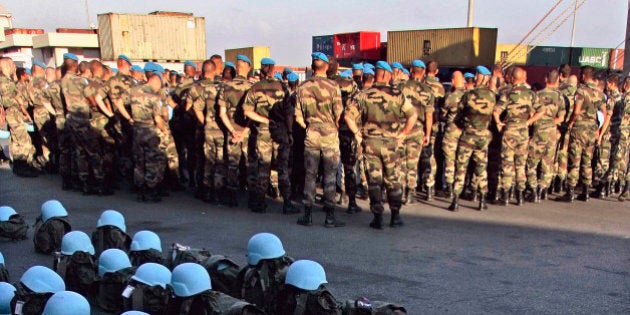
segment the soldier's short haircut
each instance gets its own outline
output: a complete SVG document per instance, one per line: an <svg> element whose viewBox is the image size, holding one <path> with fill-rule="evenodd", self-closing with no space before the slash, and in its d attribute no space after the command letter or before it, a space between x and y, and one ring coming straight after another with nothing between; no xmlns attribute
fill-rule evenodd
<svg viewBox="0 0 630 315"><path fill-rule="evenodd" d="M83 61L79 63L78 72L82 74L83 73L89 68L89 63L87 61Z"/></svg>
<svg viewBox="0 0 630 315"><path fill-rule="evenodd" d="M337 74L339 66L337 59L333 56L330 56L330 55L326 57L329 59L328 65L327 75L333 75Z"/></svg>
<svg viewBox="0 0 630 315"><path fill-rule="evenodd" d="M555 69L553 69L549 71L546 76L549 83L554 84L558 82L559 80L559 71Z"/></svg>
<svg viewBox="0 0 630 315"><path fill-rule="evenodd" d="M101 68L105 67L104 66L99 60L93 60L89 62L90 69L93 71L96 69Z"/></svg>
<svg viewBox="0 0 630 315"><path fill-rule="evenodd" d="M583 66L582 68L581 66L580 74L586 78L592 79L593 77L594 79L594 68L591 66Z"/></svg>
<svg viewBox="0 0 630 315"><path fill-rule="evenodd" d="M318 59L312 61L312 65L311 65L314 71L319 71L325 68L326 64L327 64L325 61Z"/></svg>
<svg viewBox="0 0 630 315"><path fill-rule="evenodd" d="M571 70L572 70L570 65L565 63L566 64L562 64L559 68L559 71L561 75L565 78L568 78L571 74Z"/></svg>
<svg viewBox="0 0 630 315"><path fill-rule="evenodd" d="M438 70L438 65L437 61L429 61L427 64L427 68L426 68L428 73L436 73Z"/></svg>
<svg viewBox="0 0 630 315"><path fill-rule="evenodd" d="M222 60L222 56L218 55L219 54L215 54L211 56L210 59L211 60Z"/></svg>
<svg viewBox="0 0 630 315"><path fill-rule="evenodd" d="M215 70L216 66L216 65L212 59L212 56L211 59L205 60L202 65L201 77L202 76L203 78L206 72L207 71L212 72Z"/></svg>
<svg viewBox="0 0 630 315"><path fill-rule="evenodd" d="M619 75L612 73L614 74L610 74L607 78L607 82L610 83L615 84L613 85L618 86L620 79Z"/></svg>
<svg viewBox="0 0 630 315"><path fill-rule="evenodd" d="M17 78L19 78L23 76L25 73L26 75L26 69L23 67L17 67L16 70L16 74Z"/></svg>

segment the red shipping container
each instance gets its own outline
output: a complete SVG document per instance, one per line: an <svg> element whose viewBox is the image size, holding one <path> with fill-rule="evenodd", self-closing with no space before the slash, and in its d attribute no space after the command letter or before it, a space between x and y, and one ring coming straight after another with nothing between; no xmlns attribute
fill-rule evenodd
<svg viewBox="0 0 630 315"><path fill-rule="evenodd" d="M612 49L610 53L609 60L609 69L614 70L623 70L624 64L624 49Z"/></svg>
<svg viewBox="0 0 630 315"><path fill-rule="evenodd" d="M10 29L4 29L5 35L19 34L26 35L35 35L44 34L44 30L42 29L36 29L16 28L12 28Z"/></svg>
<svg viewBox="0 0 630 315"><path fill-rule="evenodd" d="M550 70L557 69L557 66L521 66L527 73L527 82L530 86L535 87L533 86L538 85L543 89L545 85L545 78L547 74ZM572 67L571 74L578 75L580 70L580 67Z"/></svg>
<svg viewBox="0 0 630 315"><path fill-rule="evenodd" d="M58 33L65 33L84 34L98 34L98 29L85 29L67 28L57 28L56 31Z"/></svg>
<svg viewBox="0 0 630 315"><path fill-rule="evenodd" d="M339 59L349 59L372 60L379 60L381 57L381 49L380 32L369 32L361 31L361 32L337 34L333 36L335 45L334 49L335 57Z"/></svg>

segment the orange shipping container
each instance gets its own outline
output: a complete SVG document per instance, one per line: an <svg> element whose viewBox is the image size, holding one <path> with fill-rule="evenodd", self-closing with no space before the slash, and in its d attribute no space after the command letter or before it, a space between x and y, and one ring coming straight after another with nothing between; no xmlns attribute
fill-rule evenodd
<svg viewBox="0 0 630 315"><path fill-rule="evenodd" d="M609 60L609 69L614 70L623 70L624 64L624 49L612 49L610 53Z"/></svg>

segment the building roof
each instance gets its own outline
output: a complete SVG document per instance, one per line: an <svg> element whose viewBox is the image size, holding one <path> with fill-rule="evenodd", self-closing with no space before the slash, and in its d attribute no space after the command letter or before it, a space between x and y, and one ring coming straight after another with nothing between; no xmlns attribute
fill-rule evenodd
<svg viewBox="0 0 630 315"><path fill-rule="evenodd" d="M0 3L0 16L5 16L10 17L12 16L11 12L2 5Z"/></svg>
<svg viewBox="0 0 630 315"><path fill-rule="evenodd" d="M98 48L99 46L97 34L87 34L65 33L46 33L33 37L32 42L33 48L52 47L71 47L94 48Z"/></svg>

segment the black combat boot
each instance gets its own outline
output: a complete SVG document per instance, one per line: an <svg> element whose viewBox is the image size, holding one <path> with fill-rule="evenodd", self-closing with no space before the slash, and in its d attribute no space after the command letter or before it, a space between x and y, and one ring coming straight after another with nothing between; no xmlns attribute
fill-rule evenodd
<svg viewBox="0 0 630 315"><path fill-rule="evenodd" d="M202 198L202 199L204 202L216 205L218 204L217 194L215 190L213 189L206 189L205 193Z"/></svg>
<svg viewBox="0 0 630 315"><path fill-rule="evenodd" d="M432 187L427 187L426 197L426 201L433 201L433 187L431 186Z"/></svg>
<svg viewBox="0 0 630 315"><path fill-rule="evenodd" d="M390 227L394 228L401 227L405 224L404 223L400 216L400 209L396 209L392 208L391 210Z"/></svg>
<svg viewBox="0 0 630 315"><path fill-rule="evenodd" d="M533 189L534 204L535 203L540 203L541 201L541 194L543 189L540 185Z"/></svg>
<svg viewBox="0 0 630 315"><path fill-rule="evenodd" d="M561 193L562 189L562 180L559 178L561 177L555 177L552 187L553 189L553 193Z"/></svg>
<svg viewBox="0 0 630 315"><path fill-rule="evenodd" d="M410 205L416 204L416 189L409 189L409 193L408 200L407 204Z"/></svg>
<svg viewBox="0 0 630 315"><path fill-rule="evenodd" d="M324 224L325 227L330 228L338 227L342 227L346 225L345 222L336 219L334 214L335 210L334 207L324 207L324 211L326 212L326 216Z"/></svg>
<svg viewBox="0 0 630 315"><path fill-rule="evenodd" d="M578 198L579 200L583 201L588 202L589 198L589 185L583 184L582 187L582 192Z"/></svg>
<svg viewBox="0 0 630 315"><path fill-rule="evenodd" d="M136 191L137 195L137 201L139 202L143 202L147 201L147 190L145 186L141 186L143 187L137 187Z"/></svg>
<svg viewBox="0 0 630 315"><path fill-rule="evenodd" d="M448 210L455 212L457 212L459 210L459 206L458 202L459 200L459 196L457 195L455 195L452 199L451 205L449 206Z"/></svg>
<svg viewBox="0 0 630 315"><path fill-rule="evenodd" d="M509 206L510 194L509 190L503 189L502 192L502 197L501 201L504 206Z"/></svg>
<svg viewBox="0 0 630 315"><path fill-rule="evenodd" d="M550 188L544 187L545 188L539 187L540 190L539 195L539 203L543 201L544 200L548 200L548 195Z"/></svg>
<svg viewBox="0 0 630 315"><path fill-rule="evenodd" d="M87 196L88 195L93 195L97 193L96 189L90 184L86 182L85 181L82 185L82 194Z"/></svg>
<svg viewBox="0 0 630 315"><path fill-rule="evenodd" d="M256 194L254 190L250 190L249 192L248 190L248 208L251 209L253 208L256 203Z"/></svg>
<svg viewBox="0 0 630 315"><path fill-rule="evenodd" d="M353 196L349 196L349 202L347 210L347 213L351 214L361 212L362 210L362 208L358 206L356 202L356 198Z"/></svg>
<svg viewBox="0 0 630 315"><path fill-rule="evenodd" d="M630 192L630 181L626 181L622 191L618 197L618 201L622 202L626 200L627 197L628 199Z"/></svg>
<svg viewBox="0 0 630 315"><path fill-rule="evenodd" d="M487 210L488 208L486 198L486 194L482 192L480 192L479 195L479 202L478 211L480 211Z"/></svg>
<svg viewBox="0 0 630 315"><path fill-rule="evenodd" d="M517 206L522 206L524 202L523 191L519 189L517 189L516 192Z"/></svg>
<svg viewBox="0 0 630 315"><path fill-rule="evenodd" d="M367 200L368 198L368 192L366 187L362 184L357 187L357 192L356 197L359 199L363 200Z"/></svg>
<svg viewBox="0 0 630 315"><path fill-rule="evenodd" d="M478 201L478 197L479 197L476 189L473 189L472 194L472 200L473 202L477 202Z"/></svg>
<svg viewBox="0 0 630 315"><path fill-rule="evenodd" d="M157 187L153 187L155 188L148 188L147 199L147 201L156 203L162 201L162 198L159 193Z"/></svg>
<svg viewBox="0 0 630 315"><path fill-rule="evenodd" d="M405 189L404 187L404 192L402 201L403 205L405 205L409 203L409 197L410 189L406 187Z"/></svg>
<svg viewBox="0 0 630 315"><path fill-rule="evenodd" d="M62 179L62 190L67 191L72 190L72 184L71 180L68 176L64 176Z"/></svg>
<svg viewBox="0 0 630 315"><path fill-rule="evenodd" d="M297 224L305 226L311 226L312 224L312 216L311 211L312 213L312 207L310 206L305 206L304 216L303 216L299 218L298 217Z"/></svg>
<svg viewBox="0 0 630 315"><path fill-rule="evenodd" d="M605 190L607 185L608 184L604 182L600 182L596 191L594 197L601 199L603 199L606 197L606 193Z"/></svg>
<svg viewBox="0 0 630 315"><path fill-rule="evenodd" d="M228 200L227 203L228 207L238 207L237 194L237 193L236 189L230 188L228 188L227 191L228 196Z"/></svg>
<svg viewBox="0 0 630 315"><path fill-rule="evenodd" d="M566 194L560 200L572 203L573 203L575 199L575 187L568 186Z"/></svg>
<svg viewBox="0 0 630 315"><path fill-rule="evenodd" d="M199 185L196 190L194 196L196 199L205 200L203 199L207 196L209 189L207 186L203 185Z"/></svg>
<svg viewBox="0 0 630 315"><path fill-rule="evenodd" d="M372 228L382 230L383 228L383 214L381 213L378 214L374 213L373 216L374 216L372 221L370 222L369 226Z"/></svg>
<svg viewBox="0 0 630 315"><path fill-rule="evenodd" d="M257 194L254 203L251 208L251 211L257 213L266 213L267 206L266 201L266 195L264 194Z"/></svg>
<svg viewBox="0 0 630 315"><path fill-rule="evenodd" d="M300 210L296 207L293 204L290 199L291 198L285 198L283 201L283 205L282 214L287 215L295 214L300 213Z"/></svg>

